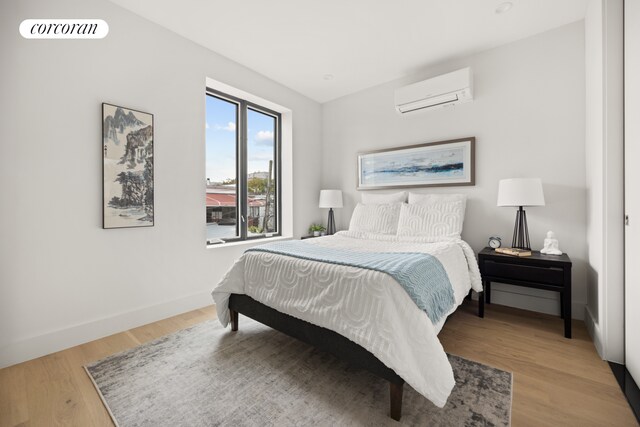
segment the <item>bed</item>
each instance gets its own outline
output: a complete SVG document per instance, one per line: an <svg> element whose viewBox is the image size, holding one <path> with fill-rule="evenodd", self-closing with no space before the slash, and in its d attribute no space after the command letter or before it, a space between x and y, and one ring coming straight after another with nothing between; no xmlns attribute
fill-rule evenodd
<svg viewBox="0 0 640 427"><path fill-rule="evenodd" d="M407 203L357 205L348 231L339 232L334 235L289 243L289 252L283 252L278 244L264 245L247 251L237 260L212 293L220 322L225 326L231 323L233 331L238 329L238 312L318 347L380 376L390 382L390 416L398 421L401 415L402 392L404 381L439 407L443 407L455 383L451 367L437 336L447 317L460 305L471 289L482 292L481 282L475 255L467 243L460 239L461 223L455 225L453 234L449 225L434 232L433 225L453 220L428 218L433 212L433 203L417 209L418 215L429 224L421 224L415 220L416 208L409 208ZM350 252L378 257L383 255L397 258L423 257L429 259L445 273L453 302L443 308L433 302L427 310L418 305L410 289L399 285L398 278L386 272L364 265L340 261ZM436 318L430 311L443 311ZM316 259L308 254L324 254ZM435 302L441 297L434 294Z"/></svg>

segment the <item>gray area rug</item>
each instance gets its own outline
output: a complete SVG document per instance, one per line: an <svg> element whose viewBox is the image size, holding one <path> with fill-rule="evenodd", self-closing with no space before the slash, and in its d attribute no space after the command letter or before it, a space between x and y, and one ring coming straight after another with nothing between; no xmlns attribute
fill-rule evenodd
<svg viewBox="0 0 640 427"><path fill-rule="evenodd" d="M120 426L210 426L218 425L259 426L315 425L330 426L345 425L394 426L399 424L389 418L389 387L387 382L368 372L354 368L332 356L245 317L241 317L240 330L235 333L221 327L217 321L208 321L91 364L86 369L100 393L116 424ZM512 378L510 373L455 356L448 355L455 373L456 385L444 409L439 409L405 383L401 425L452 426L505 426L510 424Z"/></svg>

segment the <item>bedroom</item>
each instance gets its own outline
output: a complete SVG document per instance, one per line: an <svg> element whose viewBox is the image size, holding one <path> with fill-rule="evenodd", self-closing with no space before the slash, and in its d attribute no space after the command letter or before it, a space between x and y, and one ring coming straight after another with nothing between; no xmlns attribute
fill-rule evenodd
<svg viewBox="0 0 640 427"><path fill-rule="evenodd" d="M439 1L410 5L425 14L466 17L450 27L461 43L431 52L410 37L423 27L418 18L410 21L416 28L403 26L406 12L385 3L369 11L368 20L359 21L363 3L299 9L287 2L291 15L280 14L256 2L246 23L254 25L240 34L213 37L199 24L206 16L198 2L151 6L150 2L61 0L55 1L2 1L2 51L4 56L0 169L3 195L0 284L0 425L41 424L52 418L63 424L89 425L111 421L82 366L215 316L210 292L248 247L245 243L205 245L206 86L229 95L245 95L282 114L281 235L299 240L313 223L327 225L327 209L318 207L322 189L341 189L344 207L334 210L338 230L346 230L362 194L388 194L401 189L357 191L357 153L467 137L476 137L475 186L407 188L414 193L465 194L467 201L462 237L478 254L496 234L510 246L516 208L497 207L499 181L508 178L541 178L546 205L527 208L532 249L540 250L547 231L555 231L562 251L572 258L572 340L564 338L557 293L496 283L483 320L476 316L477 300L464 302L445 325L440 338L448 352L514 374L511 424L597 424L609 420L632 424L634 416L605 361L625 363L623 204L623 132L638 132L623 128L622 27L623 1L512 2L512 9L497 15L500 1L464 2L447 8ZM103 174L99 136L102 129L102 102L154 114L154 226L114 230L103 230ZM473 69L474 101L449 108L399 115L394 108L395 89L466 67ZM93 40L29 40L17 31L23 19L42 19L102 19L110 26L106 38ZM253 39L269 36L282 43L275 62ZM376 32L390 19L413 44L393 45L392 27ZM224 4L218 12L226 23L242 12L241 7ZM379 410L389 416L387 393L379 398ZM268 16L282 32L259 27ZM517 335L541 337L542 341L523 343ZM169 18L184 12L184 22ZM416 59L412 48L425 51ZM333 21L331 10L342 11ZM405 59L404 69L392 70ZM470 342L466 348L456 338Z"/></svg>

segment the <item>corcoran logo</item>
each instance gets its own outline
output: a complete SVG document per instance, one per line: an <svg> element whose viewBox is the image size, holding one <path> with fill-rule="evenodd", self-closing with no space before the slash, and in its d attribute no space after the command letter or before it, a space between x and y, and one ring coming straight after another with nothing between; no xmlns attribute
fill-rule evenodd
<svg viewBox="0 0 640 427"><path fill-rule="evenodd" d="M109 26L104 20L98 19L25 19L20 25L19 29L20 33L24 38L31 39L100 39L105 37L109 31Z"/></svg>

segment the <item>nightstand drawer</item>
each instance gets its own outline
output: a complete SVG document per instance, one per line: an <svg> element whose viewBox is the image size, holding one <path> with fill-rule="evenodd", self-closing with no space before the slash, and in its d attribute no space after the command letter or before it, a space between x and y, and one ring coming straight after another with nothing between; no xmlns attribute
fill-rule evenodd
<svg viewBox="0 0 640 427"><path fill-rule="evenodd" d="M507 279L522 280L533 282L538 282L562 286L564 283L564 273L562 268L546 267L539 267L517 264L513 264L506 262L497 262L490 260L486 260L484 264L484 275L503 278Z"/></svg>

